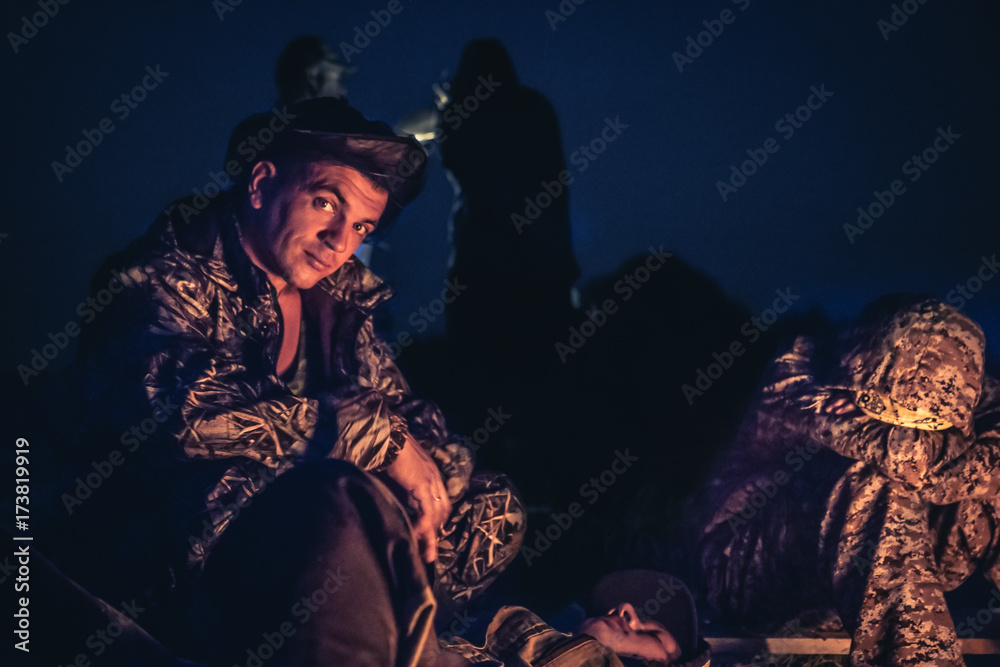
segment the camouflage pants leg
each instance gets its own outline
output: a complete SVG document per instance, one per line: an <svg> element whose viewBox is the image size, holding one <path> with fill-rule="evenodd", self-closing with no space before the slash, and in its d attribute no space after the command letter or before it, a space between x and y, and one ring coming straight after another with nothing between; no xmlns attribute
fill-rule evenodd
<svg viewBox="0 0 1000 667"><path fill-rule="evenodd" d="M816 457L824 465L804 470L766 501L761 479L752 479L732 493L706 529L702 542L702 560L710 602L728 617L741 622L754 621L755 629L773 629L818 603L835 607L852 638L853 665L963 666L954 625L944 599L944 592L955 588L980 568L999 584L1000 498L988 502L968 501L945 506L928 505L858 462L844 468ZM824 479L828 471L835 475L828 484Z"/></svg>
<svg viewBox="0 0 1000 667"><path fill-rule="evenodd" d="M435 569L435 595L439 604L439 619L465 606L486 589L518 554L526 528L526 511L511 481L505 476L493 473L481 473L472 476L468 490L453 506L452 514L444 528L438 544L439 554Z"/></svg>
<svg viewBox="0 0 1000 667"><path fill-rule="evenodd" d="M934 554L927 504L858 462L843 476L830 496L827 515L821 535L821 547L828 554L835 602L845 627L852 635L851 662L856 666L956 667L964 665L954 626L944 599L944 586Z"/></svg>

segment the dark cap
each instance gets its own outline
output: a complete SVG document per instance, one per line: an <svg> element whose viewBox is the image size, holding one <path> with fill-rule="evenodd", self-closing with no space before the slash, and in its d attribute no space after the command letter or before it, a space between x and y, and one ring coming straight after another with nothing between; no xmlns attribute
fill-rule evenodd
<svg viewBox="0 0 1000 667"><path fill-rule="evenodd" d="M369 120L343 100L334 98L316 98L303 101L285 109L252 115L240 123L231 134L225 160L227 166L235 160L241 168L241 182L245 182L256 163L267 159L278 163L292 160L310 162L334 162L356 169L389 193L389 203L379 227L395 217L399 209L414 199L423 187L428 154L418 141L410 135L398 134L384 122Z"/></svg>
<svg viewBox="0 0 1000 667"><path fill-rule="evenodd" d="M592 591L589 612L595 615L605 614L620 603L629 602L641 618L660 622L674 638L682 652L682 656L671 665L690 667L707 667L710 663L711 651L706 641L700 637L695 600L687 587L679 578L669 574L650 570L636 570L613 571L599 581Z"/></svg>

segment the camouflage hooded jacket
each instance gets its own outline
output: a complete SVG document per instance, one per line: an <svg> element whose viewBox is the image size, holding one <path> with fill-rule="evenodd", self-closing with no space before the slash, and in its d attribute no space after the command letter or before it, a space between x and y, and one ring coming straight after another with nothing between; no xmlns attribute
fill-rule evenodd
<svg viewBox="0 0 1000 667"><path fill-rule="evenodd" d="M838 366L826 384L815 378L815 344L802 337L775 362L759 402L742 427L737 455L718 487L722 503L705 530L701 552L711 601L729 614L781 623L808 604L835 606L852 637L852 664L962 665L955 632L943 596L979 568L1000 586L1000 537L996 528L1000 507L1000 383L984 373L985 339L979 327L956 309L937 301L926 299L886 313L879 308L841 338ZM856 408L839 415L824 408L838 397L847 397Z"/></svg>
<svg viewBox="0 0 1000 667"><path fill-rule="evenodd" d="M165 210L147 233L109 263L119 269L124 288L104 310L82 342L74 371L85 398L91 428L112 437L120 432L122 444L141 424L141 471L132 482L136 491L153 502L161 544L146 546L147 556L174 569L199 566L226 525L278 474L304 460L329 457L344 459L367 471L385 468L391 430L410 432L436 458L453 501L465 492L473 465L471 450L451 440L437 406L411 398L407 383L372 327L372 311L392 295L389 288L353 256L334 274L303 293L302 331L295 380L286 384L275 371L283 334L274 288L243 250L235 209L228 196L222 195L202 212L192 215L190 202L176 202Z"/></svg>

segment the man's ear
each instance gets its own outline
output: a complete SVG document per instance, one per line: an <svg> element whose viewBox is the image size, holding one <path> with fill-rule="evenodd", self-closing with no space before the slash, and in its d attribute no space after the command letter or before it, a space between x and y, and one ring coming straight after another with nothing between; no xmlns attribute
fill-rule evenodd
<svg viewBox="0 0 1000 667"><path fill-rule="evenodd" d="M255 164L251 172L248 188L249 201L252 207L256 209L262 209L264 198L264 190L269 188L274 182L277 171L273 162L264 160Z"/></svg>

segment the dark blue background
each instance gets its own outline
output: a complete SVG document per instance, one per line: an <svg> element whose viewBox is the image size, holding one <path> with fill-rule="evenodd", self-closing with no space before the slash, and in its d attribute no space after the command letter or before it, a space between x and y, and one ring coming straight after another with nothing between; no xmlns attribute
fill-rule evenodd
<svg viewBox="0 0 1000 667"><path fill-rule="evenodd" d="M616 272L623 260L660 244L718 280L724 291L758 314L771 303L776 288L790 288L802 309L816 304L835 319L852 315L875 296L892 291L926 291L941 297L976 273L982 256L1000 252L994 197L999 175L997 3L929 0L886 42L875 22L893 12L889 2L750 3L745 12L729 0L699 3L586 1L553 31L544 13L558 2L453 3L403 0L403 9L353 61L361 70L348 81L350 102L370 116L393 122L431 101L430 85L455 67L464 44L473 37L496 36L507 45L523 83L542 91L557 109L566 156L599 134L606 117L619 117L629 128L570 187L573 236L584 281ZM210 1L109 3L72 0L16 54L4 39L4 209L0 263L5 318L2 366L10 372L71 319L101 258L143 231L167 202L207 183L209 171L220 169L228 131L242 116L271 106L277 94L271 79L276 58L287 40L304 33L319 33L334 47L348 40L385 2L270 2L246 0L220 18ZM393 311L397 327L440 292L448 253L446 226L453 193L435 158L426 190L376 252L373 266L398 289ZM952 127L962 138L868 231L850 244L842 226L901 174L901 164L933 142L938 127ZM811 86L824 84L834 95L728 202L722 202L714 184L775 132L774 122L806 101ZM107 116L117 128L60 184L50 165ZM671 55L728 7L737 19L680 74ZM964 308L987 329L993 352L1000 337L1000 278L993 280ZM112 101L141 81L146 66L160 66L170 76L121 122L108 109ZM8 2L0 23L4 33L20 29L21 15L38 11L36 2Z"/></svg>

